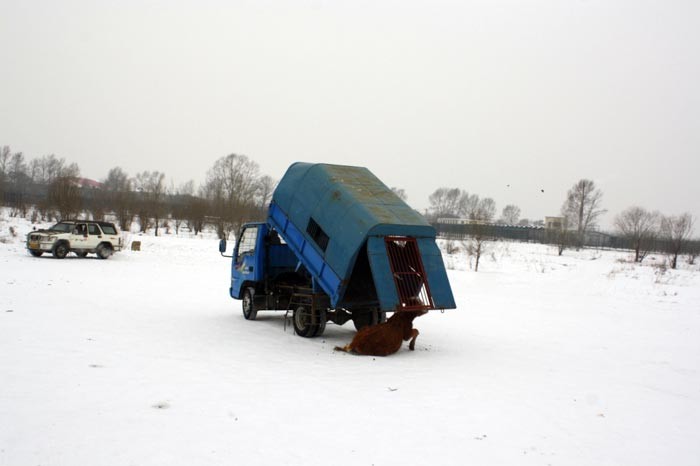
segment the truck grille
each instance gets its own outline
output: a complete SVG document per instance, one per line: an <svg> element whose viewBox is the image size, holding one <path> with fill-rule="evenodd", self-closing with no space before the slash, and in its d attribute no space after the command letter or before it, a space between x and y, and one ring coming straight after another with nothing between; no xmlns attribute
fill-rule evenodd
<svg viewBox="0 0 700 466"><path fill-rule="evenodd" d="M389 236L384 238L390 265L400 302L401 310L426 310L434 308L432 298L417 243L415 238L396 236Z"/></svg>

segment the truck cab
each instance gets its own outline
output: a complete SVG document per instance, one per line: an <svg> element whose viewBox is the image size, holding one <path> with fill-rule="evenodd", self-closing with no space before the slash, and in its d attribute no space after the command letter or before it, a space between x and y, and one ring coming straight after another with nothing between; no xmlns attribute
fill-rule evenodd
<svg viewBox="0 0 700 466"><path fill-rule="evenodd" d="M279 235L276 230L266 223L260 222L251 222L243 225L238 235L231 262L231 277L230 296L235 299L245 300L250 299L257 309L272 304L271 309L277 309L279 303L268 303L266 297L270 296L279 286L304 285L307 281L302 269L298 267L298 260L289 247ZM221 240L220 251L225 253L226 247L226 240ZM244 301L244 308L248 303Z"/></svg>
<svg viewBox="0 0 700 466"><path fill-rule="evenodd" d="M232 264L230 294L233 299L242 299L243 292L246 286L254 286L264 278L264 272L263 267L265 252L264 247L258 247L258 245L264 245L268 230L267 224L262 223L246 223L242 228L238 236L238 240L234 249Z"/></svg>

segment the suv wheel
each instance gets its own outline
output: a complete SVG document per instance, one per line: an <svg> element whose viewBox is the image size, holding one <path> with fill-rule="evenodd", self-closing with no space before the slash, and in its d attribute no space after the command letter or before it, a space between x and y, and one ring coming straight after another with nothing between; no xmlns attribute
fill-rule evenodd
<svg viewBox="0 0 700 466"><path fill-rule="evenodd" d="M53 256L58 259L62 259L66 256L69 251L69 249L66 243L62 242L55 245L52 251Z"/></svg>
<svg viewBox="0 0 700 466"><path fill-rule="evenodd" d="M105 259L109 258L112 254L113 250L110 244L101 244L97 247L96 251L97 255L100 259Z"/></svg>

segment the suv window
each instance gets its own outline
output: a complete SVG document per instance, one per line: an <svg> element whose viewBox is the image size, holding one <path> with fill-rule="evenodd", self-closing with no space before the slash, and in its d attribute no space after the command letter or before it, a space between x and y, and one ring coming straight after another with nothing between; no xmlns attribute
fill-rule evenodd
<svg viewBox="0 0 700 466"><path fill-rule="evenodd" d="M88 228L89 235L100 235L101 233L97 225L95 224L90 224L89 223Z"/></svg>
<svg viewBox="0 0 700 466"><path fill-rule="evenodd" d="M72 223L66 223L62 222L52 226L49 230L52 231L61 232L66 233L72 231L72 230L74 226Z"/></svg>
<svg viewBox="0 0 700 466"><path fill-rule="evenodd" d="M102 226L101 224L102 231L107 235L115 235L117 234L116 230L114 226L110 224L103 224Z"/></svg>

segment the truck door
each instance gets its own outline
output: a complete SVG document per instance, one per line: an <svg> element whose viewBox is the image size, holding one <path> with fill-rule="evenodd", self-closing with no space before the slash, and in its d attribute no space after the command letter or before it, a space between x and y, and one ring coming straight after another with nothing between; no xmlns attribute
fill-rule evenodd
<svg viewBox="0 0 700 466"><path fill-rule="evenodd" d="M234 253L232 273L232 283L231 296L237 299L242 298L242 287L245 282L250 281L256 281L256 274L258 266L257 254L256 254L260 225L251 225L244 227L239 236Z"/></svg>

